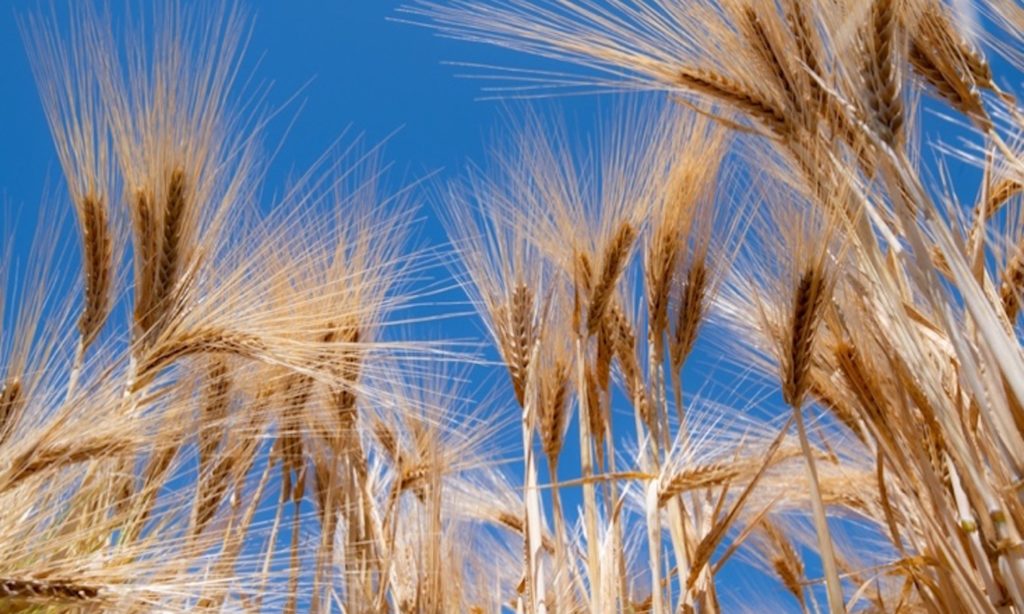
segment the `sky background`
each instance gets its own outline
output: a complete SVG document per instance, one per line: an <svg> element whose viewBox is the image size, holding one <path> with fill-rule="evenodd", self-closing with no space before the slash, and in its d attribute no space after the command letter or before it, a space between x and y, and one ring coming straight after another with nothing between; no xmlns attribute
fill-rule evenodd
<svg viewBox="0 0 1024 614"><path fill-rule="evenodd" d="M273 185L290 171L308 168L346 128L374 143L389 137L385 157L411 179L437 171L447 174L459 171L468 159L479 159L489 136L509 115L506 103L481 100L483 81L455 77L463 70L444 61L469 61L507 65L521 65L523 56L438 37L428 29L394 21L401 2L393 0L298 1L241 3L253 16L253 31L241 73L272 85L269 101L282 105L297 94L296 102L284 108L283 119L271 126L271 136L279 135L288 121L296 120L266 183ZM5 1L0 3L0 133L2 140L0 183L6 200L15 205L37 202L44 186L57 184L60 173L18 28L17 17L36 7L48 7L50 3ZM569 116L590 112L597 104L594 98L562 98L555 105Z"/></svg>
<svg viewBox="0 0 1024 614"><path fill-rule="evenodd" d="M485 100L487 82L458 76L467 70L449 63L454 61L506 66L520 66L530 59L511 52L439 37L426 28L398 22L400 0L366 0L322 1L298 0L285 2L239 2L251 17L251 38L243 58L239 81L252 80L246 91L267 92L266 107L281 110L263 133L266 150L280 149L270 162L263 186L262 205L267 209L295 177L306 171L336 142L343 146L360 138L367 148L383 142L382 162L389 165L390 189L395 190L422 181L413 198L421 213L414 237L420 245L441 246L447 240L435 214L438 187L461 176L469 163L484 163L486 148L508 132L524 103ZM56 212L73 230L74 217L64 189L63 179L17 23L33 10L49 14L52 2L0 0L0 219L7 242L14 238L15 262L27 255L34 221L44 200L47 219ZM595 127L594 113L614 106L606 95L603 100L593 97L569 97L532 103L532 108L588 129ZM480 336L480 328L467 322L446 322L428 335ZM115 16L134 3L111 2Z"/></svg>
<svg viewBox="0 0 1024 614"><path fill-rule="evenodd" d="M400 0L293 0L278 2L241 2L252 15L252 34L243 60L242 79L251 75L255 84L269 84L268 104L284 110L265 132L268 150L284 139L264 181L264 207L284 190L288 179L304 172L344 133L343 144L360 135L369 146L386 140L382 159L392 167L392 189L429 177L413 200L423 205L414 238L421 244L442 247L447 239L435 215L431 196L442 183L461 176L469 162L485 163L487 147L508 132L525 103L485 100L486 81L458 77L466 69L445 63L453 61L505 66L538 66L536 60L499 49L442 38L427 29L396 21ZM66 275L74 279L78 246L73 211L67 199L62 176L17 22L35 9L48 14L51 2L0 2L0 254L12 248L16 270L25 270L34 226L41 210L45 227L65 229L59 241L72 257ZM566 120L574 139L587 140L572 127L592 131L598 124L596 114L606 118L617 109L614 96L576 96L529 103L532 111ZM486 339L483 329L475 315L425 324L412 334L429 339ZM497 380L506 387L506 373L473 366L455 372L474 381L467 386L472 395ZM508 413L511 432L502 437L511 454L508 470L515 474L521 471L515 457L521 441L514 413ZM570 436L560 468L567 475L579 475L577 444ZM578 503L578 493L562 492L567 511ZM632 417L621 408L624 426L632 431ZM728 579L733 586L749 584L742 576ZM456 291L437 300L465 300ZM115 15L127 5L113 2ZM512 404L501 411L517 412Z"/></svg>
<svg viewBox="0 0 1024 614"><path fill-rule="evenodd" d="M369 145L387 139L382 158L392 165L393 189L429 176L429 187L460 176L469 161L484 162L487 145L509 125L509 118L523 104L482 100L485 81L457 77L464 69L444 63L455 61L518 67L539 65L536 61L510 52L438 37L428 29L394 21L400 0L295 0L241 3L252 12L253 28L241 74L271 85L268 101L272 107L284 105L284 112L270 125L266 139L270 146L285 138L265 180L266 201L285 188L286 179L306 170L348 129L346 140L361 134ZM63 180L18 29L18 17L50 3L0 1L0 230L0 253L13 248L16 263L26 259L33 222L44 199L59 199L55 206L47 206L45 223L73 228L73 214L63 190ZM569 125L595 126L595 116L605 116L615 106L613 97L582 96L532 103L542 113L563 116ZM483 338L482 328L474 318L428 324L422 335L434 338ZM416 236L422 244L444 245L445 236L431 209L431 189L421 189L414 200L425 204ZM733 571L726 584L749 591L764 587L758 580ZM714 363L720 358L705 351L694 360ZM767 596L773 604L794 605L777 594ZM971 173L970 169L953 168L954 184L960 173ZM571 445L564 454L568 460L577 456ZM728 388L736 382L717 381Z"/></svg>

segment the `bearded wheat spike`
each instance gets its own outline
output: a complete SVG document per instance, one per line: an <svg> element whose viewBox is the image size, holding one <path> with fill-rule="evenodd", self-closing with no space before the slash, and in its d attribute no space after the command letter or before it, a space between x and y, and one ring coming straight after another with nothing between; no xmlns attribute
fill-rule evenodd
<svg viewBox="0 0 1024 614"><path fill-rule="evenodd" d="M672 346L671 357L673 368L677 370L681 368L692 349L705 314L708 288L708 270L705 260L699 260L689 267L676 319L675 332Z"/></svg>
<svg viewBox="0 0 1024 614"><path fill-rule="evenodd" d="M514 288L508 302L508 305L498 312L503 318L505 322L499 322L499 334L504 346L505 361L509 371L516 397L520 405L524 405L526 389L526 381L534 339L533 322L534 298L532 290L525 283L518 283Z"/></svg>
<svg viewBox="0 0 1024 614"><path fill-rule="evenodd" d="M626 389L631 402L645 424L653 433L657 432L655 421L656 417L652 410L647 388L643 376L637 354L637 340L634 328L618 303L613 301L607 311L608 325L614 332L614 345L615 355L619 360Z"/></svg>
<svg viewBox="0 0 1024 614"><path fill-rule="evenodd" d="M796 113L803 111L803 102L791 69L788 64L788 55L786 50L780 48L782 44L773 35L756 9L752 5L748 5L742 10L746 28L758 58L764 65L767 71L782 90L791 110Z"/></svg>
<svg viewBox="0 0 1024 614"><path fill-rule="evenodd" d="M823 74L821 61L822 53L820 36L811 17L808 13L808 9L814 9L815 5L806 3L802 0L786 0L786 18L798 50L800 58L812 73L818 75Z"/></svg>
<svg viewBox="0 0 1024 614"><path fill-rule="evenodd" d="M673 474L667 482L662 485L659 494L659 506L664 506L678 495L689 491L717 486L729 483L744 472L747 468L735 463L725 462L718 462L684 469Z"/></svg>
<svg viewBox="0 0 1024 614"><path fill-rule="evenodd" d="M880 429L880 432L885 433L884 426L888 419L889 413L885 405L885 400L873 369L868 367L854 344L844 341L839 344L835 350L837 363L858 402L861 413Z"/></svg>
<svg viewBox="0 0 1024 614"><path fill-rule="evenodd" d="M1024 239L1018 244L1003 270L1000 288L1000 297L1003 309L1008 319L1013 323L1020 311L1022 293L1024 293Z"/></svg>
<svg viewBox="0 0 1024 614"><path fill-rule="evenodd" d="M24 392L20 377L8 377L0 391L0 444L5 443L13 431L24 404Z"/></svg>
<svg viewBox="0 0 1024 614"><path fill-rule="evenodd" d="M924 24L935 37L937 42L941 44L942 50L954 55L957 63L961 63L965 71L978 86L988 89L996 90L990 65L979 49L978 49L960 34L941 4L933 3L928 3L921 19Z"/></svg>
<svg viewBox="0 0 1024 614"><path fill-rule="evenodd" d="M960 49L951 34L949 25L939 8L929 3L923 13L917 28L912 32L908 60L917 73L949 104L975 122L982 131L990 131L992 123L985 109L980 92Z"/></svg>
<svg viewBox="0 0 1024 614"><path fill-rule="evenodd" d="M1007 178L996 183L989 191L985 206L985 218L989 219L998 213L1007 202L1015 196L1024 192L1024 183L1015 179Z"/></svg>
<svg viewBox="0 0 1024 614"><path fill-rule="evenodd" d="M195 499L195 517L191 529L192 534L197 535L201 534L213 519L223 500L229 486L228 479L239 459L233 454L225 454L220 457L217 463L207 468L206 472L201 476Z"/></svg>
<svg viewBox="0 0 1024 614"><path fill-rule="evenodd" d="M133 384L133 391L140 390L164 368L184 357L203 353L236 355L243 358L254 359L265 353L267 349L266 344L257 336L242 332L232 331L217 327L209 327L187 332L179 335L173 335L153 346L147 353L144 361L139 366L137 379Z"/></svg>
<svg viewBox="0 0 1024 614"><path fill-rule="evenodd" d="M82 215L83 258L85 288L85 304L79 319L78 325L82 339L83 350L89 346L99 333L109 313L112 289L113 246L108 226L108 216L106 207L101 197L90 195L83 198L81 207Z"/></svg>
<svg viewBox="0 0 1024 614"><path fill-rule="evenodd" d="M648 325L650 338L660 344L661 336L668 324L668 305L671 285L678 254L679 245L677 234L680 230L669 223L658 228L652 239L645 264L649 320Z"/></svg>
<svg viewBox="0 0 1024 614"><path fill-rule="evenodd" d="M804 564L794 546L779 527L768 518L764 518L760 523L759 527L766 537L770 548L770 561L773 569L785 588L803 605L805 601L804 594L805 575Z"/></svg>
<svg viewBox="0 0 1024 614"><path fill-rule="evenodd" d="M71 442L61 442L43 445L28 451L13 460L2 483L4 489L8 489L38 474L45 472L53 472L65 467L97 459L115 459L127 457L136 451L135 441L112 438L106 435L102 435Z"/></svg>
<svg viewBox="0 0 1024 614"><path fill-rule="evenodd" d="M155 314L155 301L158 294L159 238L152 194L145 189L140 189L135 192L133 214L135 257L135 303L134 314L137 332L141 335L150 331Z"/></svg>
<svg viewBox="0 0 1024 614"><path fill-rule="evenodd" d="M394 429L382 421L376 420L373 424L373 432L377 441L387 456L389 461L396 466L400 464L401 460L401 456L397 438Z"/></svg>
<svg viewBox="0 0 1024 614"><path fill-rule="evenodd" d="M898 146L903 141L903 104L901 96L901 82L898 71L897 41L896 37L898 13L896 4L898 0L875 0L872 5L870 27L865 36L869 46L864 72L868 93L868 100L883 141L892 146Z"/></svg>
<svg viewBox="0 0 1024 614"><path fill-rule="evenodd" d="M801 405L809 384L808 377L816 333L821 314L828 282L824 270L816 266L811 266L802 272L794 293L792 316L788 329L788 341L783 354L783 395L787 404L797 408Z"/></svg>
<svg viewBox="0 0 1024 614"><path fill-rule="evenodd" d="M729 105L759 121L772 133L783 138L788 132L788 122L784 112L759 92L723 75L708 70L698 69L681 69L677 74L677 81L680 86L711 97Z"/></svg>
<svg viewBox="0 0 1024 614"><path fill-rule="evenodd" d="M20 599L45 604L55 604L96 601L101 595L102 591L99 587L64 579L48 579L42 580L8 578L0 578L0 598L7 599Z"/></svg>
<svg viewBox="0 0 1024 614"><path fill-rule="evenodd" d="M569 365L559 360L550 371L542 385L543 392L542 401L541 426L541 433L544 452L552 466L556 466L564 441L564 433L568 410L569 380Z"/></svg>
<svg viewBox="0 0 1024 614"><path fill-rule="evenodd" d="M613 296L615 287L628 259L636 234L634 227L629 222L621 222L605 249L599 276L594 284L594 288L591 294L587 318L588 332L594 335L602 321L607 307Z"/></svg>
<svg viewBox="0 0 1024 614"><path fill-rule="evenodd" d="M169 174L163 211L163 229L160 241L160 253L156 283L156 300L162 315L169 307L168 303L177 281L184 247L182 243L183 226L189 208L185 171L180 167L172 170Z"/></svg>
<svg viewBox="0 0 1024 614"><path fill-rule="evenodd" d="M227 425L224 423L230 398L231 379L227 362L223 357L213 357L206 374L206 382L204 387L202 403L200 409L200 425L198 434L199 442L199 459L201 468L206 468L209 461L220 442Z"/></svg>
<svg viewBox="0 0 1024 614"><path fill-rule="evenodd" d="M593 266L590 258L585 251L577 251L575 260L576 268L576 272L577 286L582 289L584 296L588 296L592 290L593 282Z"/></svg>

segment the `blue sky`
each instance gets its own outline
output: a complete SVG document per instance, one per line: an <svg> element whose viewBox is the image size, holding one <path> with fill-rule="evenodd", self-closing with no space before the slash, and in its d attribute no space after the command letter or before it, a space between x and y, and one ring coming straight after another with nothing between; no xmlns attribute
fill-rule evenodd
<svg viewBox="0 0 1024 614"><path fill-rule="evenodd" d="M253 28L242 75L252 75L256 83L272 82L269 103L281 106L297 95L268 130L269 143L286 138L266 180L267 198L284 189L286 177L303 172L347 129L349 135L361 135L371 144L387 139L383 158L393 165L394 189L432 174L434 182L459 176L469 160L483 162L487 144L506 127L517 105L481 100L484 81L456 77L464 69L443 62L459 61L517 67L538 65L534 60L501 50L440 38L427 29L393 21L402 0L296 0L285 2L242 3L253 8ZM7 249L6 241L13 235L16 260L24 259L36 210L45 194L64 200L60 170L18 30L17 17L34 8L49 8L49 2L0 3L0 230L0 253ZM594 114L613 106L610 97L567 97L538 103L542 112L555 112L567 118L570 125L594 126ZM422 190L416 200L428 205L416 233L421 242L439 246L446 240L426 201L431 190ZM429 338L479 336L481 329L474 321L446 322L424 333ZM47 211L57 211L68 228L74 222L70 205L58 204ZM737 585L756 584L755 580L733 577ZM567 462L576 452L568 448L565 455Z"/></svg>
<svg viewBox="0 0 1024 614"><path fill-rule="evenodd" d="M242 75L252 75L257 83L271 83L270 102L280 105L297 96L271 128L270 136L278 135L295 119L267 183L273 187L290 172L305 170L347 128L374 144L390 136L385 157L410 180L439 170L446 174L458 171L468 159L479 159L490 134L508 114L502 103L480 100L482 81L455 77L463 69L443 63L453 60L500 64L521 64L523 57L490 48L444 39L423 28L390 20L401 3L397 0L339 1L300 0L289 2L242 3L253 15L253 28ZM0 188L11 205L36 204L44 186L59 186L60 173L17 26L17 17L35 8L49 8L50 2L5 2L0 5L0 92L0 137L5 145L0 152ZM559 100L557 106L570 115L594 107L590 97Z"/></svg>
<svg viewBox="0 0 1024 614"><path fill-rule="evenodd" d="M428 245L442 246L446 239L429 203L432 185L460 176L469 161L484 163L487 145L507 132L520 103L482 100L487 82L457 77L464 69L444 62L456 61L507 66L537 66L535 60L502 50L441 38L428 29L394 21L401 0L300 1L241 3L253 13L252 34L243 65L242 77L252 76L255 84L270 83L269 104L284 109L267 131L268 148L285 138L265 180L264 206L285 188L288 177L303 173L347 130L345 141L360 134L369 145L387 139L382 159L392 165L393 188L431 176L415 200L425 204L415 238ZM51 3L32 1L0 4L0 188L0 253L13 246L16 264L22 269L29 252L32 229L43 199L58 199L45 205L46 224L63 224L69 253L78 256L73 213L65 195L62 176L18 28L18 18L35 9L48 13ZM596 127L596 113L605 117L616 105L611 96L597 97L570 97L531 103L532 109L564 118L569 126ZM414 333L427 338L483 338L483 329L474 317L431 324ZM507 378L504 372L488 374L474 368L466 393ZM568 475L578 472L576 445L571 437L563 456L562 469ZM579 497L573 492L563 492L563 503L571 510ZM502 440L517 443L518 432ZM631 418L624 414L625 425L631 427ZM511 403L504 411L517 411ZM509 470L519 472L515 461ZM49 219L54 211L61 219Z"/></svg>
<svg viewBox="0 0 1024 614"><path fill-rule="evenodd" d="M264 131L267 150L281 146L271 164L264 184L263 205L267 206L286 189L288 180L304 172L340 138L343 145L358 137L369 146L385 141L382 160L391 166L392 190L428 178L413 200L424 205L415 237L420 244L442 245L446 239L429 203L433 188L460 175L470 161L483 162L488 144L507 130L517 104L483 99L485 81L458 77L466 69L445 62L457 61L509 66L531 61L514 53L438 37L428 29L396 21L401 0L331 1L298 0L286 2L240 2L251 15L252 30L240 77L251 79L248 91L268 91L267 106L282 110ZM58 212L73 229L73 212L66 200L62 177L19 32L18 20L34 10L48 14L52 2L0 2L0 170L0 225L14 231L16 261L27 253L31 228L43 198L50 202L47 212ZM607 105L592 97L575 97L537 103L533 106L591 127L594 110ZM476 327L457 326L459 336L479 333ZM116 14L130 5L112 2ZM453 331L430 331L435 336Z"/></svg>

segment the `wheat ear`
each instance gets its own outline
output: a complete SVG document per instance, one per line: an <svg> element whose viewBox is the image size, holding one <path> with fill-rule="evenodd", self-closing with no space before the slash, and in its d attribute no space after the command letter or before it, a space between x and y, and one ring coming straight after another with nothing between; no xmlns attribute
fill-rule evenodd
<svg viewBox="0 0 1024 614"><path fill-rule="evenodd" d="M1002 280L1000 286L1000 297L1004 312L1012 324L1015 320L1020 310L1022 293L1024 293L1024 240L1021 240L1018 244L1002 273Z"/></svg>
<svg viewBox="0 0 1024 614"><path fill-rule="evenodd" d="M808 482L811 493L812 512L817 534L821 559L825 574L830 613L837 614L845 611L845 604L820 487L814 456L809 443L803 418L802 405L809 383L809 375L815 339L828 285L827 273L820 264L813 264L805 269L801 275L795 289L791 322L788 331L788 343L783 355L783 398L792 407L805 462Z"/></svg>
<svg viewBox="0 0 1024 614"><path fill-rule="evenodd" d="M781 137L788 133L788 122L782 109L759 92L723 75L708 70L683 68L676 73L676 81L682 87L719 100L748 115L761 123L771 132Z"/></svg>
<svg viewBox="0 0 1024 614"><path fill-rule="evenodd" d="M868 100L882 139L891 146L895 147L902 143L904 118L903 103L901 96L901 81L898 69L897 40L897 0L875 0L872 5L870 27L865 37L868 42L869 48L863 72L867 86Z"/></svg>
<svg viewBox="0 0 1024 614"><path fill-rule="evenodd" d="M108 213L103 199L92 195L88 195L82 199L81 212L83 255L84 291L85 302L78 324L83 350L87 349L98 334L106 319L110 309L113 261L113 247L108 225Z"/></svg>
<svg viewBox="0 0 1024 614"><path fill-rule="evenodd" d="M49 605L86 602L93 601L100 597L101 591L98 587L65 579L48 579L42 580L28 579L0 578L0 599L24 600Z"/></svg>
<svg viewBox="0 0 1024 614"><path fill-rule="evenodd" d="M587 313L587 324L589 334L595 334L603 319L605 311L613 295L615 286L627 262L636 234L634 227L627 221L620 224L605 250L599 275L594 284Z"/></svg>
<svg viewBox="0 0 1024 614"><path fill-rule="evenodd" d="M14 429L25 403L24 390L20 378L16 377L8 377L0 391L0 445L7 441Z"/></svg>

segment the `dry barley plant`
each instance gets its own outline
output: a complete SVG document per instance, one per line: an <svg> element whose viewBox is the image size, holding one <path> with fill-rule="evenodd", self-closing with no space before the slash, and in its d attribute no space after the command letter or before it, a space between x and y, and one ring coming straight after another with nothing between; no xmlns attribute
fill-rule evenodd
<svg viewBox="0 0 1024 614"><path fill-rule="evenodd" d="M71 611L460 611L474 604L491 610L515 585L516 554L508 535L523 531L521 496L480 455L502 424L483 410L468 411L451 383L458 369L427 358L439 352L432 344L402 342L391 329L404 324L403 305L432 288L409 282L423 274L424 261L404 246L412 209L408 190L386 191L378 148L337 147L286 191L272 213L262 216L258 195L268 153L261 149L260 133L273 114L239 77L239 58L247 38L247 18L231 6L153 7L120 20L76 2L68 20L29 15L22 25L81 238L79 290L61 292L60 273L77 264L61 259L51 219L40 220L40 243L25 274L5 237L0 352L0 611Z"/></svg>
<svg viewBox="0 0 1024 614"><path fill-rule="evenodd" d="M1021 193L1024 189L1024 115L1010 87L1024 65L1024 9L1014 0L990 0L979 7L976 22L964 18L971 3L905 0L423 0L406 13L450 36L493 44L577 67L489 70L488 76L513 81L498 95L535 96L603 90L659 90L689 113L655 118L644 134L660 136L648 150L627 142L604 158L600 177L576 175L558 139L509 158L497 174L451 196L460 230L476 219L477 233L456 243L523 410L526 544L519 608L525 611L719 611L724 562L739 555L770 571L802 610L973 612L1024 611L1022 471L1024 467L1024 359L1017 327L1024 281ZM791 419L771 429L751 424L732 436L724 421L705 422L682 373L696 334L707 317L731 331L747 363L774 377ZM938 110L968 136L954 145L921 147L922 109ZM948 153L979 168L977 189L949 185L942 169ZM578 438L580 473L573 480L558 471L564 443ZM714 219L744 216L736 259ZM570 487L583 489L578 525L556 495ZM550 511L537 500L545 465L554 476ZM748 177L717 170L727 146ZM634 421L609 419L610 412L627 408ZM1000 57L991 65L985 47Z"/></svg>
<svg viewBox="0 0 1024 614"><path fill-rule="evenodd" d="M671 101L634 111L592 146L575 150L574 139L535 116L498 148L490 166L476 167L438 192L457 263L453 274L482 313L509 384L459 393L457 359L444 347L402 339L408 306L432 288L421 281L427 261L408 249L409 191L387 192L376 148L336 149L289 187L270 215L258 205L266 159L259 133L273 115L238 75L247 21L231 7L156 8L122 29L104 12L73 4L69 28L50 18L28 17L23 27L82 240L78 292L51 292L63 262L39 258L25 277L5 255L0 365L0 608L4 611L317 611L718 612L728 600L735 564L775 577L774 597L746 605L829 611L1024 612L1024 508L1020 496L1024 454L1024 362L1017 325L1023 287L1024 112L981 52L994 49L1009 79L1024 69L1024 11L1012 0L988 0L980 16L991 41L937 0L451 0L410 9L448 34L498 44L578 65L580 72L511 72L527 95L582 89L647 89L671 93ZM691 364L708 333L727 334L741 363L772 377L784 410L765 420L746 410L778 404L756 396L732 411L701 398L710 381ZM953 146L921 148L922 109L939 109L973 137ZM950 153L980 168L978 190L948 189L942 159ZM499 470L508 433L520 438L514 471Z"/></svg>

